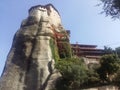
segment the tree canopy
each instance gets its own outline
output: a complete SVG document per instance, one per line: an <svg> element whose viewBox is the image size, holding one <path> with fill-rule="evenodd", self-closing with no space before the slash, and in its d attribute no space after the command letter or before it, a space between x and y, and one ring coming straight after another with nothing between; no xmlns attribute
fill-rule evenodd
<svg viewBox="0 0 120 90"><path fill-rule="evenodd" d="M112 16L112 18L117 19L115 18L120 18L120 0L99 0L102 2L103 8L103 12L101 12L106 14L106 16Z"/></svg>
<svg viewBox="0 0 120 90"><path fill-rule="evenodd" d="M114 54L115 51L110 47L104 46L104 54Z"/></svg>
<svg viewBox="0 0 120 90"><path fill-rule="evenodd" d="M115 51L119 58L120 58L120 47L115 48Z"/></svg>
<svg viewBox="0 0 120 90"><path fill-rule="evenodd" d="M111 81L110 78L110 76L115 74L120 68L120 60L117 55L113 54L107 54L109 55L105 55L101 58L100 62L101 66L98 70L98 72L100 76L101 80L106 81Z"/></svg>
<svg viewBox="0 0 120 90"><path fill-rule="evenodd" d="M67 59L62 59L55 64L57 65L55 65L57 69L58 69L62 76L61 80L61 84L59 85L59 89L62 90L73 90L73 89L75 90L76 88L78 89L82 83L83 84L85 81L86 83L87 77L86 66L83 61L82 59L74 58L65 58Z"/></svg>

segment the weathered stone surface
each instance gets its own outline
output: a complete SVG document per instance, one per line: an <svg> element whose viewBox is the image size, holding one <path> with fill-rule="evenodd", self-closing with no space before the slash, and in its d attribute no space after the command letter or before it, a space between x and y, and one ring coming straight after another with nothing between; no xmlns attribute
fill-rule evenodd
<svg viewBox="0 0 120 90"><path fill-rule="evenodd" d="M104 86L91 88L87 89L81 89L84 90L120 90L117 86L107 85L109 86Z"/></svg>
<svg viewBox="0 0 120 90"><path fill-rule="evenodd" d="M60 33L61 32L65 31L62 26L60 16L57 10L50 4L44 6L40 5L32 7L29 11L29 15L27 19L23 20L21 27L16 33L14 37L13 44L11 49L8 55L5 67L2 75L0 79L0 90L46 90L53 89L51 88L55 86L54 85L50 87L51 84L50 81L54 82L60 75L58 73L54 73L52 76L52 71L54 68L54 64L51 63L54 62L54 57L53 59L52 51L50 45L50 41L51 39L55 40L54 36L55 34L53 30L53 27L55 31Z"/></svg>
<svg viewBox="0 0 120 90"><path fill-rule="evenodd" d="M56 72L52 73L49 79L45 88L45 90L52 90L57 87L55 87L55 86L58 80L61 76L61 75L58 71L54 71Z"/></svg>

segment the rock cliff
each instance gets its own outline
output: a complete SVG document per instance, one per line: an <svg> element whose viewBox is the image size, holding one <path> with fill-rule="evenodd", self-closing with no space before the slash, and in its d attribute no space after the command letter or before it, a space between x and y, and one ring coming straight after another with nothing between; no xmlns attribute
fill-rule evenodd
<svg viewBox="0 0 120 90"><path fill-rule="evenodd" d="M50 4L46 5L40 5L32 7L29 10L29 16L24 20L23 21L20 28L16 33L14 37L12 46L7 58L5 67L2 75L0 79L0 90L49 90L53 88L51 85L60 75L58 73L54 73L54 64L56 59L68 56L70 56L66 50L63 50L68 46L65 46L69 44L69 37L64 28L62 27L61 20L60 16L58 12L54 7L53 5ZM55 80L51 80L52 77ZM63 53L65 54L61 53L61 49Z"/></svg>

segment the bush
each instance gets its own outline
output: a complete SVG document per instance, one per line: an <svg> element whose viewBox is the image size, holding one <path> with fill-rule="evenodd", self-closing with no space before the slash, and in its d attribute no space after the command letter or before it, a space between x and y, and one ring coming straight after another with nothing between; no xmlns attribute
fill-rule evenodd
<svg viewBox="0 0 120 90"><path fill-rule="evenodd" d="M54 39L50 39L50 45L52 53L52 58L54 58L56 62L59 60L58 48L56 44L55 45L55 40Z"/></svg>
<svg viewBox="0 0 120 90"><path fill-rule="evenodd" d="M62 43L58 43L58 52L59 52L59 56L60 56L60 58L71 58L72 55L72 53L71 53L71 46L70 46L70 43L66 41L61 41ZM59 46L60 45L60 46ZM62 47L61 46L62 46ZM60 47L61 47L61 48Z"/></svg>
<svg viewBox="0 0 120 90"><path fill-rule="evenodd" d="M99 76L97 72L97 70L100 66L101 65L97 64L90 63L88 66L87 77L88 75L88 82L87 82L89 85L94 84L98 84L100 80Z"/></svg>
<svg viewBox="0 0 120 90"><path fill-rule="evenodd" d="M106 81L106 82L110 81L110 82L114 79L112 77L116 74L114 73L118 73L117 72L120 68L120 60L117 55L113 54L107 54L109 55L105 55L101 58L100 62L101 66L98 70L98 73L102 81Z"/></svg>
<svg viewBox="0 0 120 90"><path fill-rule="evenodd" d="M85 82L87 81L87 74L86 70L87 70L85 65L82 59L74 58L66 58L68 59L63 59L58 61L55 66L56 66L56 67L62 75L61 82L63 84L59 84L61 88L58 89L61 89L62 87L62 90L70 90L73 89L71 90L75 89L74 90L80 87L80 85L81 85Z"/></svg>

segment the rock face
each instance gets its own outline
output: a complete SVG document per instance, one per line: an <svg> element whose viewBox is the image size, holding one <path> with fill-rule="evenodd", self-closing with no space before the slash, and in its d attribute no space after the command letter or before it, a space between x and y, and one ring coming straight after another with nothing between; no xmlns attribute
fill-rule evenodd
<svg viewBox="0 0 120 90"><path fill-rule="evenodd" d="M84 90L118 90L120 89L116 86L109 85L105 86L97 87L86 89L81 89Z"/></svg>
<svg viewBox="0 0 120 90"><path fill-rule="evenodd" d="M65 31L63 27L62 28L61 20L60 16L57 10L50 4L43 6L41 5L35 6L29 9L29 15L27 19L23 20L23 21L20 28L16 33L14 37L13 44L11 49L8 55L5 67L2 75L0 79L0 90L51 90L50 85L47 85L47 83L50 83L51 84L49 80L51 78L55 75L58 75L53 79L57 79L55 78L61 75L57 74L52 74L54 69L55 56L53 52L53 50L57 52L58 53L56 50L60 51L59 50L58 40L61 41L64 39L65 40L68 42L68 36ZM52 47L53 44L56 47ZM58 54L58 58L59 58L59 54ZM57 49L54 48L57 47ZM54 81L56 80L51 80Z"/></svg>

